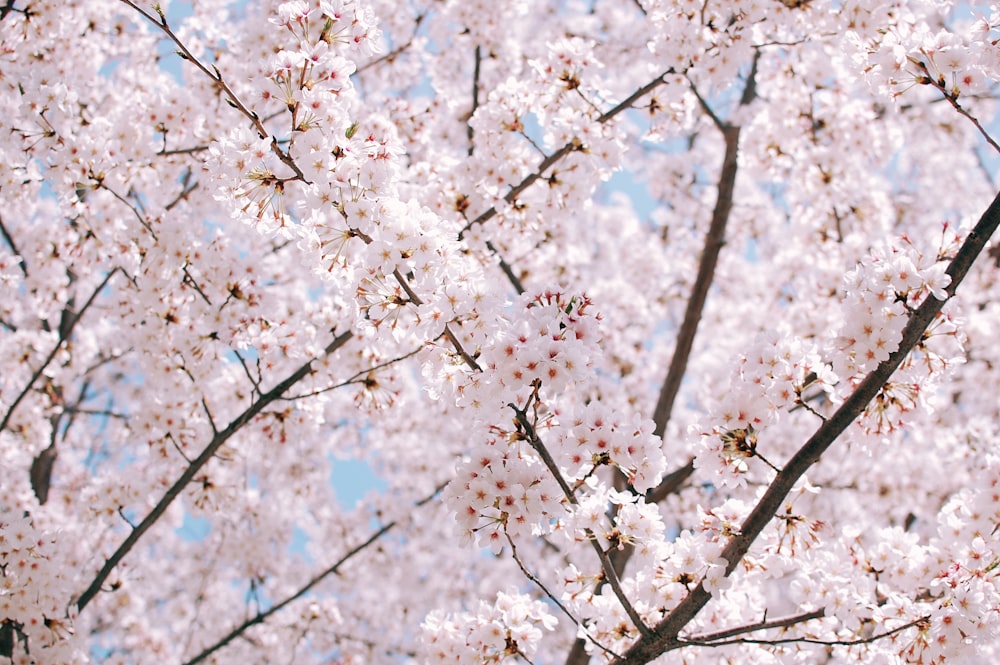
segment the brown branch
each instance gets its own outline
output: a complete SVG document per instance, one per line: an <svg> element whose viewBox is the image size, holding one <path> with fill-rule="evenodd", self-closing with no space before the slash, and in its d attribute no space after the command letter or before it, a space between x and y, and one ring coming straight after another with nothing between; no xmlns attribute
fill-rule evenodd
<svg viewBox="0 0 1000 665"><path fill-rule="evenodd" d="M0 215L0 235L8 245L10 247L13 254L18 257L19 261L18 262L22 273L26 278L28 275L27 266L23 256L20 253L12 237L3 222L2 215Z"/></svg>
<svg viewBox="0 0 1000 665"><path fill-rule="evenodd" d="M451 329L450 324L446 324L444 328L444 334L452 344L455 349L470 368L476 371L481 371L481 368L475 360L463 347L457 337ZM422 300L413 290L405 276L400 273L399 269L394 269L393 276L406 294L408 299L414 304L418 306L424 303Z"/></svg>
<svg viewBox="0 0 1000 665"><path fill-rule="evenodd" d="M415 19L412 33L407 42L382 56L365 64L355 70L355 74L359 74L370 68L378 65L384 62L392 63L396 58L411 46L419 30L419 27L427 14L418 14Z"/></svg>
<svg viewBox="0 0 1000 665"><path fill-rule="evenodd" d="M719 254L724 243L725 230L732 207L736 175L740 128L723 123L691 83L691 87L706 114L723 133L725 140L725 154L717 188L717 197L696 278L677 340L673 356L653 414L654 435L663 438L693 347L694 339L714 276ZM658 502L677 491L694 472L694 458L666 476L657 487L647 492L646 501ZM754 55L747 82L739 104L744 105L751 103L756 95L756 77L759 52ZM584 665L590 660L581 640L576 640L568 656L565 665ZM632 554L632 549L626 549L613 561L616 572L621 574Z"/></svg>
<svg viewBox="0 0 1000 665"><path fill-rule="evenodd" d="M154 154L158 156L170 156L188 154L193 154L209 150L210 146L206 145L200 145L188 148L176 149L163 149Z"/></svg>
<svg viewBox="0 0 1000 665"><path fill-rule="evenodd" d="M551 455L537 434L533 424L529 420L524 410L520 409L512 402L507 405L515 412L515 419L527 441L539 456L560 487L569 503L575 506L579 504L577 497L569 486ZM608 554L601 546L596 534L588 528L585 532L600 561L605 581L609 584L626 613L641 635L651 637L651 632L628 599L622 587L614 565L610 559Z"/></svg>
<svg viewBox="0 0 1000 665"><path fill-rule="evenodd" d="M477 44L474 54L474 65L472 89L472 104L467 121L468 154L471 157L474 153L474 130L471 123L471 120L477 109L479 104L479 84L482 58L481 47Z"/></svg>
<svg viewBox="0 0 1000 665"><path fill-rule="evenodd" d="M158 16L149 13L130 0L119 0L133 9L158 28L171 39L178 48L180 56L194 65L225 93L228 103L236 109L252 122L259 135L262 139L271 138L271 149L281 162L291 169L295 175L293 179L308 182L303 173L290 155L281 149L276 137L271 136L265 128L258 114L248 107L231 88L225 80L218 68L213 65L211 70L194 55L188 49L172 30L169 25L164 14L157 8Z"/></svg>
<svg viewBox="0 0 1000 665"><path fill-rule="evenodd" d="M621 656L598 642L595 638L588 634L585 627L545 585L538 577L528 570L518 555L516 546L507 529L506 523L504 523L504 533L511 548L511 554L513 559L527 579L533 583L586 635L586 640L593 644L609 655L616 658L620 658Z"/></svg>
<svg viewBox="0 0 1000 665"><path fill-rule="evenodd" d="M100 591L103 584L115 568L146 532L154 525L200 470L213 457L220 447L254 418L266 407L279 398L293 386L306 376L311 373L313 364L319 358L314 358L301 366L267 393L261 394L259 399L238 416L223 430L217 433L203 451L185 470L153 508L106 561L89 586L80 596L76 603L78 611L82 611ZM324 350L321 357L330 355L352 338L353 334L349 331L335 337Z"/></svg>
<svg viewBox="0 0 1000 665"><path fill-rule="evenodd" d="M16 0L7 0L3 7L0 10L0 21L4 20L10 12L14 11L24 13L26 10L20 10L14 7ZM0 654L1 655L10 655L8 654Z"/></svg>
<svg viewBox="0 0 1000 665"><path fill-rule="evenodd" d="M711 112L710 115L723 133L725 144L725 152L717 188L717 196L691 296L688 301L670 365L653 414L654 435L662 437L665 433L686 369L702 314L714 276L720 252L725 240L725 232L732 208L738 164L737 160L740 134L740 127L723 123ZM752 102L756 95L756 78L759 55L758 51L754 56L747 82L739 105L744 106Z"/></svg>
<svg viewBox="0 0 1000 665"><path fill-rule="evenodd" d="M363 377L367 377L375 372L403 361L418 354L425 347L422 345L413 350L391 359L356 372L347 379L339 383L305 393L281 398L282 401L293 401L305 399L329 392L350 385L364 383Z"/></svg>
<svg viewBox="0 0 1000 665"><path fill-rule="evenodd" d="M985 129L976 117L970 114L958 101L959 93L957 89L950 90L946 88L942 81L935 79L925 63L910 56L909 60L923 72L923 76L917 77L917 83L931 86L938 90L958 113L969 120L993 149L1000 153L1000 146Z"/></svg>
<svg viewBox="0 0 1000 665"><path fill-rule="evenodd" d="M871 643L894 635L910 628L919 626L929 620L929 616L924 616L901 625L893 629L861 638L852 639L826 640L804 637L793 637L769 639L757 639L743 638L710 642L711 643L689 642L693 645L713 647L740 644L771 645L777 645L793 643L800 643L827 646L854 646ZM753 631L761 628L752 628Z"/></svg>
<svg viewBox="0 0 1000 665"><path fill-rule="evenodd" d="M41 376L63 346L69 339L76 325L114 275L118 272L118 268L113 268L104 278L91 294L79 312L67 318L65 325L61 325L58 340L41 364L31 376L28 383L12 402L6 414L0 423L0 431L4 430L8 424L16 408L30 392L35 383Z"/></svg>
<svg viewBox="0 0 1000 665"><path fill-rule="evenodd" d="M211 655L226 646L253 626L262 623L268 618L311 591L314 587L331 575L338 573L340 568L351 559L363 551L392 529L399 525L399 520L395 520L376 530L364 541L349 551L332 565L313 577L303 586L283 600L273 605L267 611L259 612L253 617L245 621L211 646L205 649L193 658L187 661L184 665L195 665L203 661ZM438 486L432 494L415 503L415 507L420 507L430 502L447 486L447 482Z"/></svg>
<svg viewBox="0 0 1000 665"><path fill-rule="evenodd" d="M785 628L826 616L824 607L819 609L769 621L763 620L757 623L694 636L685 639L685 643L713 646L721 640L744 634L775 628Z"/></svg>
<svg viewBox="0 0 1000 665"><path fill-rule="evenodd" d="M665 476L658 486L648 491L646 497L646 503L658 503L667 497L679 491L684 482L695 472L693 456L685 465Z"/></svg>
<svg viewBox="0 0 1000 665"><path fill-rule="evenodd" d="M880 391L907 355L921 340L925 331L940 312L946 301L953 296L974 262L1000 224L1000 195L998 193L945 270L951 279L945 301L931 295L916 309L907 322L898 349L866 376L854 391L783 467L744 522L739 533L730 539L721 555L727 562L726 575L731 574L742 560L752 544L770 521L795 484L864 410ZM639 665L647 663L667 651L683 645L678 635L707 603L711 597L700 582L655 628L651 637L642 637L630 648L623 659L616 661L616 665Z"/></svg>
<svg viewBox="0 0 1000 665"><path fill-rule="evenodd" d="M497 257L499 266L519 296L525 293L525 289L521 281L514 273L512 268L509 264L499 252L499 251L491 241L487 240L485 244L488 250Z"/></svg>

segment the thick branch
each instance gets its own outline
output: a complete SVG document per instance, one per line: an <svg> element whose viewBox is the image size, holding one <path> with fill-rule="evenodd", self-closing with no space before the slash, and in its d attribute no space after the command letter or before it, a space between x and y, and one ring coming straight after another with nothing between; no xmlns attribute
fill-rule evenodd
<svg viewBox="0 0 1000 665"><path fill-rule="evenodd" d="M706 105L707 112L723 133L725 142L725 152L717 188L717 196L692 292L688 302L670 365L653 414L654 434L660 437L664 435L693 347L694 340L714 277L719 255L725 240L725 232L732 208L737 169L740 128L722 123ZM754 57L748 79L740 101L741 107L751 103L756 95L756 78L759 55L759 51Z"/></svg>
<svg viewBox="0 0 1000 665"><path fill-rule="evenodd" d="M145 533L154 525L200 470L216 453L220 447L247 424L266 407L276 400L311 372L315 358L300 367L271 390L261 395L259 399L238 416L223 430L217 433L199 456L191 463L150 512L129 534L125 540L107 560L87 589L81 594L77 602L78 611L82 611L99 592L105 580ZM324 349L323 356L330 355L352 338L353 334L349 331L339 335Z"/></svg>
<svg viewBox="0 0 1000 665"><path fill-rule="evenodd" d="M721 555L727 562L727 576L735 569L756 539L770 521L795 484L859 415L878 394L907 355L921 340L925 331L946 303L930 295L914 312L907 323L898 349L867 376L841 406L783 467L743 524L738 535L731 537ZM653 637L641 637L616 665L639 665L647 663L667 651L683 645L678 635L707 603L711 596L700 583L675 609L655 627ZM953 297L958 287L1000 223L1000 194L998 194L964 242L946 270L952 281L946 290L948 299Z"/></svg>
<svg viewBox="0 0 1000 665"><path fill-rule="evenodd" d="M696 91L696 95L706 113L723 133L725 141L725 153L717 187L717 197L694 285L687 306L670 365L653 414L655 436L663 437L687 366L694 339L714 276L732 206L737 171L740 128L723 123ZM657 502L677 491L694 471L693 457L683 466L668 474L658 486L647 493L646 501ZM756 98L756 78L759 53L756 52L740 102L746 106ZM590 660L582 641L577 639L567 658L566 665L584 665ZM621 575L632 553L632 549L625 549L612 560L617 574Z"/></svg>

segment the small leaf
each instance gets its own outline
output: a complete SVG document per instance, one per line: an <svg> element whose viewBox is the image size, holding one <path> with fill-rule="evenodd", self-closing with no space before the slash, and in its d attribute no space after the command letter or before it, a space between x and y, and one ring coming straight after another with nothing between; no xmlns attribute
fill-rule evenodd
<svg viewBox="0 0 1000 665"><path fill-rule="evenodd" d="M345 134L346 138L351 139L356 134L359 127L359 123L355 122L346 130Z"/></svg>

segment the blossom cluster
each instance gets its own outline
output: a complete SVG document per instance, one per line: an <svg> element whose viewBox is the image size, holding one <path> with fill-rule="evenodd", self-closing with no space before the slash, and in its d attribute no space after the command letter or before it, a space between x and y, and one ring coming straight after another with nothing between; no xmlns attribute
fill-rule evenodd
<svg viewBox="0 0 1000 665"><path fill-rule="evenodd" d="M661 450L659 438L653 436L653 422L635 415L631 418L624 417L604 403L594 401L580 406L569 405L559 415L560 424L553 433L552 451L557 461L564 469L569 478L578 479L588 476L601 466L610 465L622 472L636 491L644 492L654 487L666 470L666 461Z"/></svg>
<svg viewBox="0 0 1000 665"><path fill-rule="evenodd" d="M545 631L553 630L557 622L545 604L526 595L512 591L497 592L494 604L480 601L476 610L454 614L436 611L428 615L421 626L424 662L463 665L500 663L508 659L524 659L530 662Z"/></svg>
<svg viewBox="0 0 1000 665"><path fill-rule="evenodd" d="M836 392L845 396L864 376L898 349L909 315L927 296L946 301L950 276L945 273L945 264L934 257L926 257L911 245L875 249L845 276L845 323L832 343L832 370L841 379ZM962 361L963 354L955 323L949 315L943 314L932 324L918 348L906 358L898 371L866 411L865 426L876 433L899 427L904 414L927 402L931 390L947 369Z"/></svg>
<svg viewBox="0 0 1000 665"><path fill-rule="evenodd" d="M65 662L63 663L87 662L73 639L73 617L67 615L65 594L67 571L60 565L55 538L46 533L40 533L34 526L29 515L18 516L5 512L0 514L0 618L0 629L17 658L15 662L34 663Z"/></svg>
<svg viewBox="0 0 1000 665"><path fill-rule="evenodd" d="M746 482L742 476L748 469L747 460L766 451L767 445L758 453L758 438L765 428L776 422L784 411L831 392L837 378L822 358L817 344L798 337L779 326L774 330L759 334L735 363L731 380L723 397L715 406L710 418L712 426L701 438L703 452L695 459L698 466L712 471L716 480L722 484Z"/></svg>
<svg viewBox="0 0 1000 665"><path fill-rule="evenodd" d="M960 491L945 504L937 516L937 524L929 539L895 525L869 533L844 528L843 538L807 552L802 558L807 567L795 573L789 587L792 599L803 609L824 608L826 616L836 617L842 629L858 635L866 632L901 631L889 650L906 662L975 662L976 639L995 639L1000 631L1000 586L997 571L1000 566L1000 540L995 532L1000 519L1000 481L996 454L988 453L979 463L985 479L983 486Z"/></svg>
<svg viewBox="0 0 1000 665"><path fill-rule="evenodd" d="M919 256L912 248L891 247L873 251L845 276L845 324L838 336L839 353L835 357L833 369L838 376L848 379L864 374L888 358L899 346L909 313L929 294L942 301L947 297L945 290L951 279L944 271L945 264Z"/></svg>
<svg viewBox="0 0 1000 665"><path fill-rule="evenodd" d="M599 0L555 2L464 0L296 0L149 2L0 0L0 576L0 662L219 662L563 662L583 644L595 664L647 645L649 662L954 662L997 659L998 465L990 447L999 415L1000 258L990 244L958 287L943 272L962 240L949 226L937 247L922 253L907 238L937 237L942 219L973 220L996 192L995 163L983 152L1000 81L999 12L928 0ZM789 460L814 460L806 447L871 370L900 350L903 326L923 301L948 295L948 303L866 410L780 498ZM645 633L688 598L694 612L664 652Z"/></svg>
<svg viewBox="0 0 1000 665"><path fill-rule="evenodd" d="M882 3L880 7L861 9L860 3L853 10L857 12L867 11L876 16L869 17L871 24L883 26L878 34L868 36L867 48L868 58L867 76L872 85L897 97L915 86L932 86L952 100L980 93L1000 71L1000 61L995 48L996 30L1000 23L1000 12L994 8L989 17L981 16L958 31L936 30L915 20L914 16L905 12L892 12L889 3Z"/></svg>
<svg viewBox="0 0 1000 665"><path fill-rule="evenodd" d="M545 290L539 293L523 295L513 303L511 319L503 329L495 331L489 345L482 349L477 363L484 371L471 377L471 385L463 389L462 402L504 407L511 402L523 406L537 386L544 402L548 397L556 397L578 383L586 386L593 371L590 367L599 356L600 315L587 295L553 290Z"/></svg>
<svg viewBox="0 0 1000 665"><path fill-rule="evenodd" d="M598 317L588 297L548 291L532 296L523 296L514 306L520 319L479 354L477 363L485 370L455 378L466 382L457 387L458 401L480 410L480 433L458 470L458 478L449 491L448 500L462 530L498 552L509 536L531 534L532 528L549 530L548 523L562 514L563 492L535 449L539 430L550 428L553 412L561 397L575 382L586 383L598 339ZM518 419L518 413L524 418L533 417L530 423Z"/></svg>

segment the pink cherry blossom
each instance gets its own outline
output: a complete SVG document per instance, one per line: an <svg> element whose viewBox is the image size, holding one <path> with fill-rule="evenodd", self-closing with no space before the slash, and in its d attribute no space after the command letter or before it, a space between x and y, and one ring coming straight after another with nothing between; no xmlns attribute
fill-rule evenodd
<svg viewBox="0 0 1000 665"><path fill-rule="evenodd" d="M0 15L0 665L11 663L652 663L994 663L1000 654L1000 460L995 449L1000 387L996 81L1000 81L1000 6L918 0L593 0L588 2L327 0L182 2L3 0Z"/></svg>

